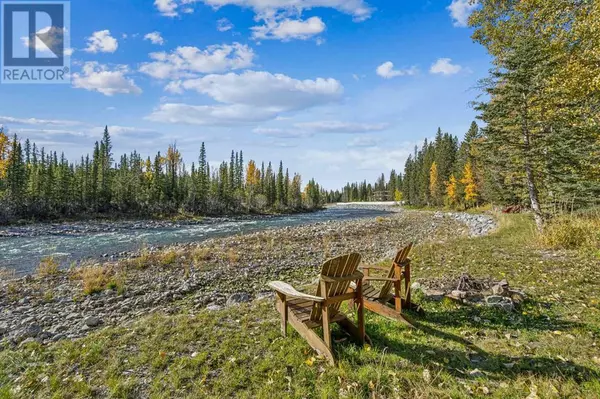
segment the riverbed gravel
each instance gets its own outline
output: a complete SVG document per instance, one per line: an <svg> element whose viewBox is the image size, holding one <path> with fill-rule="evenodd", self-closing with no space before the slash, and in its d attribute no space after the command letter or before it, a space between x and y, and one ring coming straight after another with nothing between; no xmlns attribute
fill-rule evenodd
<svg viewBox="0 0 600 399"><path fill-rule="evenodd" d="M75 339L97 329L113 325L127 325L141 316L154 312L176 313L185 310L192 313L205 309L214 310L270 295L266 287L268 280L283 280L300 287L312 281L317 275L320 266L325 259L350 252L359 252L363 257L363 263L370 264L391 258L399 248L409 242L442 241L458 235L487 235L496 225L490 216L407 211L397 211L389 216L347 221L331 221L296 227L272 229L256 233L211 239L203 242L176 246L130 255L130 259L93 265L104 267L119 276L123 286L108 288L91 295L84 295L80 274L76 271L61 271L51 276L30 275L17 279L3 278L0 282L0 345L21 345L25 342L37 341L44 344L64 339Z"/></svg>

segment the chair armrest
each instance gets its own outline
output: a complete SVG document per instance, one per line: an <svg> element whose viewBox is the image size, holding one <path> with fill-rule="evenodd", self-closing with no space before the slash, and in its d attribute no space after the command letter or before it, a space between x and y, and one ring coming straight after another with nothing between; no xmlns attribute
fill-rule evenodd
<svg viewBox="0 0 600 399"><path fill-rule="evenodd" d="M392 278L374 277L365 277L364 280L367 281L389 281L393 282L400 281L400 279Z"/></svg>
<svg viewBox="0 0 600 399"><path fill-rule="evenodd" d="M364 270L372 270L389 271L390 269L390 267L374 266L364 266L360 268Z"/></svg>
<svg viewBox="0 0 600 399"><path fill-rule="evenodd" d="M357 271L351 275L342 277L335 277L321 276L320 279L328 283L336 283L341 282L354 281L362 279L364 276L362 272L358 271Z"/></svg>
<svg viewBox="0 0 600 399"><path fill-rule="evenodd" d="M403 267L406 266L410 265L411 261L411 260L412 259L408 258L403 261L404 262L396 263L396 264Z"/></svg>
<svg viewBox="0 0 600 399"><path fill-rule="evenodd" d="M299 299L303 299L318 303L321 303L325 301L325 299L321 297L305 294L298 291L290 285L284 282L278 281L273 282L269 282L268 286L277 292L287 297Z"/></svg>

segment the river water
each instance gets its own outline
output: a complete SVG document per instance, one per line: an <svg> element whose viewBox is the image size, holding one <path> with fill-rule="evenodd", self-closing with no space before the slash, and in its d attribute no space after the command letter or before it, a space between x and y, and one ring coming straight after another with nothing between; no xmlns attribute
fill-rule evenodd
<svg viewBox="0 0 600 399"><path fill-rule="evenodd" d="M86 259L97 259L119 253L136 251L143 247L161 246L202 241L211 238L259 231L271 228L305 225L320 222L358 219L387 215L384 209L365 209L342 207L333 207L317 212L291 215L267 217L219 218L208 218L200 222L189 223L147 222L94 222L86 223L44 224L21 227L0 227L0 268L14 269L20 275L33 272L43 257L52 256L64 266Z"/></svg>

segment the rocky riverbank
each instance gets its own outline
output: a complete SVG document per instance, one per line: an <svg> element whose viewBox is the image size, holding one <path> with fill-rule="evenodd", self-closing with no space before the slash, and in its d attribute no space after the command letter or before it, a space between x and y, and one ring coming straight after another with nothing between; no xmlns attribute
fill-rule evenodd
<svg viewBox="0 0 600 399"><path fill-rule="evenodd" d="M146 314L159 311L170 313L180 312L182 308L192 313L204 308L216 309L270 294L265 289L266 282L274 279L283 280L299 285L306 284L314 279L322 262L327 258L350 252L362 253L364 263L372 263L391 258L400 246L410 241L444 240L459 235L476 235L487 234L494 223L491 217L406 211L383 217L340 222L332 221L303 226L269 230L257 233L208 240L197 244L188 244L135 254L124 260L92 265L87 268L68 271L55 271L46 276L34 275L16 279L3 279L0 283L0 342L4 345L17 345L34 340L43 343L81 337L93 330L108 325L124 325Z"/></svg>

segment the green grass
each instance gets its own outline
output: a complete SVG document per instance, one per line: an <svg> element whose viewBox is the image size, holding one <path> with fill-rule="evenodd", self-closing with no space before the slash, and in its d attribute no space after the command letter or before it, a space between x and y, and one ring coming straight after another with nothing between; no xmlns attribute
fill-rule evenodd
<svg viewBox="0 0 600 399"><path fill-rule="evenodd" d="M482 277L505 278L515 287L523 288L531 296L516 313L510 314L487 308L462 306L450 301L434 302L418 298L426 311L424 315L411 315L418 328L414 330L367 312L367 331L374 346L357 347L336 330L334 348L339 361L337 367L329 367L290 327L287 339L279 335L279 318L270 299L215 312L204 311L192 316L183 304L179 315L150 315L129 327L107 328L75 342L66 341L44 347L34 343L18 349L6 349L0 353L0 398L19 397L59 398L80 397L144 397L337 398L466 398L471 397L528 398L600 397L600 261L588 254L572 251L549 251L539 248L531 221L524 215L501 215L501 228L496 235L475 239L460 238L443 243L419 245L415 250L413 272L415 278L457 277L463 272Z"/></svg>

